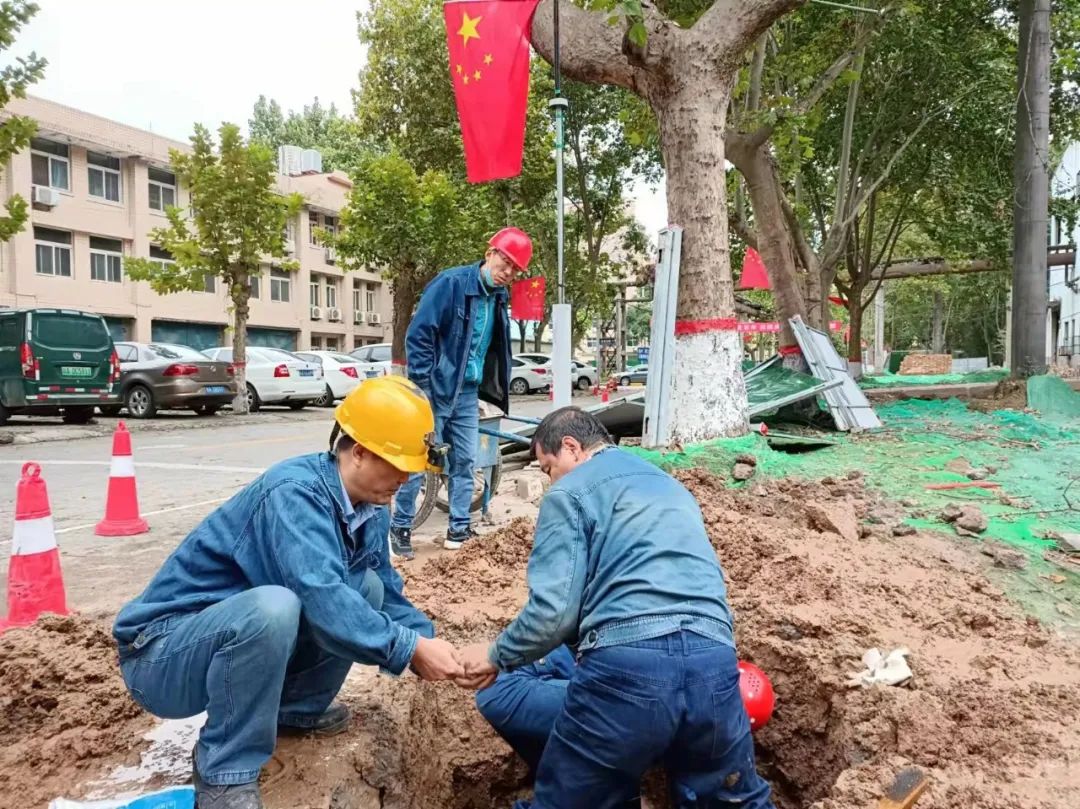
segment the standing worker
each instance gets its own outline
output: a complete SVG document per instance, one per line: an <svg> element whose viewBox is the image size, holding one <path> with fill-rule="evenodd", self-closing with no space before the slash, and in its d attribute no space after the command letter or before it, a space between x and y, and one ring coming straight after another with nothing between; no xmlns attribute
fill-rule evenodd
<svg viewBox="0 0 1080 809"><path fill-rule="evenodd" d="M406 348L407 376L426 393L434 407L437 439L450 445L447 463L449 526L443 546L454 551L475 534L470 523L470 508L474 491L474 469L479 431L479 402L480 398L508 412L511 369L511 341L506 289L516 272L525 272L532 256L532 241L522 230L510 226L493 235L482 262L441 271L424 289L407 333ZM395 500L390 535L392 554L407 559L414 558L411 536L417 496L424 476L416 475L402 486Z"/></svg>
<svg viewBox="0 0 1080 809"><path fill-rule="evenodd" d="M653 763L664 763L675 807L732 806L771 809L768 785L756 772L749 720L741 698L732 623L722 571L707 536L698 504L685 487L658 467L613 446L609 434L596 417L572 406L548 414L532 437L533 452L552 484L541 505L528 566L529 599L520 613L493 643L468 647L459 654L473 686L483 688L499 678L491 696L477 695L481 710L537 770L534 806L546 809L602 809L622 806L639 795L640 779ZM536 687L523 690L499 673L519 669L547 657L527 674ZM563 643L576 646L579 662L574 666Z"/></svg>
<svg viewBox="0 0 1080 809"><path fill-rule="evenodd" d="M330 452L304 455L278 463L212 513L183 540L142 593L120 611L114 626L123 678L134 700L151 713L162 718L185 718L208 712L192 757L198 809L261 809L258 774L273 752L278 733L334 734L347 729L350 710L334 700L353 662L378 666L397 675L407 667L427 681L454 679L464 674L450 643L434 639L433 623L404 597L402 579L390 565L387 549L390 500L409 475L426 469L433 446L434 415L425 396L406 379L387 377L368 380L353 390L337 408Z"/></svg>

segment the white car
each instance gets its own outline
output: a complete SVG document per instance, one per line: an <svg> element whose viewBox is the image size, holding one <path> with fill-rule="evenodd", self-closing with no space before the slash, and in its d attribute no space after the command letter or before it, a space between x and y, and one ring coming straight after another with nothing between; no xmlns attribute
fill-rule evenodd
<svg viewBox="0 0 1080 809"><path fill-rule="evenodd" d="M524 395L549 388L552 382L552 375L549 367L529 361L520 357L513 357L511 363L511 376L509 392L513 395Z"/></svg>
<svg viewBox="0 0 1080 809"><path fill-rule="evenodd" d="M325 387L322 370L319 365L301 359L292 353L281 349L262 347L247 347L246 352L246 368L247 392L250 412L257 412L263 404L283 404L295 410L301 409L324 395ZM213 360L231 362L233 354L231 346L206 349L203 353Z"/></svg>
<svg viewBox="0 0 1080 809"><path fill-rule="evenodd" d="M550 354L538 353L522 353L512 355L516 359L521 359L536 365L546 366L550 372L551 368L552 357ZM571 361L571 386L575 387L579 385L579 376L578 371L573 361Z"/></svg>
<svg viewBox="0 0 1080 809"><path fill-rule="evenodd" d="M596 367L581 362L575 359L571 361L577 373L576 387L583 391L588 390L598 384L599 380L599 376Z"/></svg>
<svg viewBox="0 0 1080 809"><path fill-rule="evenodd" d="M391 374L391 343L380 343L357 347L349 355L363 363L376 366L383 369L383 374Z"/></svg>
<svg viewBox="0 0 1080 809"><path fill-rule="evenodd" d="M331 407L335 400L342 399L365 379L382 375L382 370L376 366L364 363L349 355L327 350L314 350L303 352L295 352L297 357L312 363L318 364L322 369L325 384L322 396L313 403L317 406Z"/></svg>

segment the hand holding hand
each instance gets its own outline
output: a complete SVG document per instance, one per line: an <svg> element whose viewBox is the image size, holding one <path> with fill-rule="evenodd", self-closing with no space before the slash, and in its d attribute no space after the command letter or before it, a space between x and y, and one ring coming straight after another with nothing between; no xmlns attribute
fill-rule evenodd
<svg viewBox="0 0 1080 809"><path fill-rule="evenodd" d="M411 666L417 675L427 681L438 681L462 678L466 673L458 658L457 650L445 640L419 637L411 662Z"/></svg>
<svg viewBox="0 0 1080 809"><path fill-rule="evenodd" d="M464 675L455 679L456 684L464 688L479 690L489 687L494 681L498 673L497 668L488 660L488 643L472 644L458 651L458 656L464 668Z"/></svg>

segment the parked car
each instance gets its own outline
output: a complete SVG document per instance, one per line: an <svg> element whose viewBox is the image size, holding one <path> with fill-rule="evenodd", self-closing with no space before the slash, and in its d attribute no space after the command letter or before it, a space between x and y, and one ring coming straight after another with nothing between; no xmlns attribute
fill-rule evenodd
<svg viewBox="0 0 1080 809"><path fill-rule="evenodd" d="M509 392L514 395L523 395L548 389L552 381L551 371L547 366L534 363L515 356L511 361L511 376Z"/></svg>
<svg viewBox="0 0 1080 809"><path fill-rule="evenodd" d="M361 362L377 366L382 369L384 374L390 373L392 363L391 358L391 343L378 343L359 347L350 352L350 356L355 358Z"/></svg>
<svg viewBox="0 0 1080 809"><path fill-rule="evenodd" d="M182 345L163 343L140 343L123 341L115 344L120 364L121 374L117 387L121 404L98 406L104 415L117 415L123 406L133 418L152 418L159 409L191 409L203 415L212 415L231 402L236 392L233 366L228 362L211 360L195 349Z"/></svg>
<svg viewBox="0 0 1080 809"><path fill-rule="evenodd" d="M342 399L364 379L382 375L382 369L376 366L361 362L352 356L332 351L318 350L303 352L295 352L297 356L309 362L316 363L322 368L325 385L322 396L313 403L317 406L331 407L336 399Z"/></svg>
<svg viewBox="0 0 1080 809"><path fill-rule="evenodd" d="M534 364L545 366L551 371L552 356L550 354L538 353L520 353L513 356ZM571 387L579 385L577 369L571 361Z"/></svg>
<svg viewBox="0 0 1080 809"><path fill-rule="evenodd" d="M4 424L12 414L55 415L61 413L65 423L83 424L89 422L96 406L116 404L117 396L114 385L120 375L119 363L107 325L100 315L75 310L42 308L0 311L0 424Z"/></svg>
<svg viewBox="0 0 1080 809"><path fill-rule="evenodd" d="M632 384L647 384L648 374L648 368L647 364L642 364L625 370L618 376L620 386L628 386Z"/></svg>
<svg viewBox="0 0 1080 809"><path fill-rule="evenodd" d="M571 361L577 373L576 387L580 390L584 391L592 388L599 383L599 375L595 367L584 363L576 359Z"/></svg>
<svg viewBox="0 0 1080 809"><path fill-rule="evenodd" d="M264 347L249 347L246 351L246 381L249 410L256 413L264 404L283 404L295 410L301 409L324 394L325 384L321 367L298 357L293 353L280 349ZM226 362L233 362L232 347L215 347L202 352L211 359Z"/></svg>

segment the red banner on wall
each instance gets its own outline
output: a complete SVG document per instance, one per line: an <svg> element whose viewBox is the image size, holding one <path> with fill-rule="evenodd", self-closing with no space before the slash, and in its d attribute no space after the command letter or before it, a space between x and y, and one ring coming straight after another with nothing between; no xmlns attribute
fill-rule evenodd
<svg viewBox="0 0 1080 809"><path fill-rule="evenodd" d="M543 318L546 287L546 280L543 276L523 279L515 282L511 285L510 307L512 319L527 321L541 321Z"/></svg>

